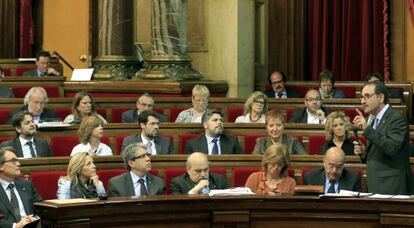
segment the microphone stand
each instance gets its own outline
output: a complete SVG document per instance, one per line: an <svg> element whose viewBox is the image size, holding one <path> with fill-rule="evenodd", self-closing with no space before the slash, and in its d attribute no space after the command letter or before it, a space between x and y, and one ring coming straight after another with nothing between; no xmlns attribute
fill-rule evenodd
<svg viewBox="0 0 414 228"><path fill-rule="evenodd" d="M73 71L74 69L66 60L66 59L61 56L58 52L54 51L53 54L57 56L59 60L60 58L65 64L67 66Z"/></svg>

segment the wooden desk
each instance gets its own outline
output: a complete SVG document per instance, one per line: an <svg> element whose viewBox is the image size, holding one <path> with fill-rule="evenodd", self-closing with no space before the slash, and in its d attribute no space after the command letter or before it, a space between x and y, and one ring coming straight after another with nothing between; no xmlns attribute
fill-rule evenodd
<svg viewBox="0 0 414 228"><path fill-rule="evenodd" d="M346 227L353 227L406 226L414 225L414 199L404 200L381 200L348 198L350 199L320 199L315 196L294 196L290 195L272 196L215 197L195 195L191 196L173 196L153 196L137 198L125 197L115 197L108 200L79 204L60 205L46 201L34 204L41 218L43 227L162 227L258 227L262 228L271 227L307 227L312 228L333 227L337 228Z"/></svg>

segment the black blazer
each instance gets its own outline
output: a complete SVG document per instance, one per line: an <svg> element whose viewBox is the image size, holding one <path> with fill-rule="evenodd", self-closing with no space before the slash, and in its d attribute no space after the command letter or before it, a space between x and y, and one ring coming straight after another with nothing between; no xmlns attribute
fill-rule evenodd
<svg viewBox="0 0 414 228"><path fill-rule="evenodd" d="M299 93L298 92L287 87L286 88L286 93L288 98L299 98L301 97ZM275 98L276 96L275 92L273 90L269 90L264 92L267 97L270 98Z"/></svg>
<svg viewBox="0 0 414 228"><path fill-rule="evenodd" d="M53 110L45 107L43 111L40 116L40 119L43 120L49 118L57 118L56 112ZM27 111L28 113L28 109L27 105L20 108L15 109L9 112L8 117L7 124L12 124L12 121L13 115L17 113L23 111Z"/></svg>
<svg viewBox="0 0 414 228"><path fill-rule="evenodd" d="M220 137L220 143L221 153L224 154L244 154L243 150L240 146L237 138L232 136L228 136L223 134ZM208 154L208 149L207 140L205 136L206 135L203 135L196 138L187 141L185 147L185 152L186 154L190 154L194 152L202 152Z"/></svg>
<svg viewBox="0 0 414 228"><path fill-rule="evenodd" d="M308 118L307 114L306 107L305 108L297 110L294 111L291 118L290 117L289 123L307 123L307 118ZM327 111L324 107L321 107L321 110L324 111L326 117L329 113Z"/></svg>
<svg viewBox="0 0 414 228"><path fill-rule="evenodd" d="M189 191L193 188L194 188L195 184L191 179L187 172L181 175L173 178L170 183L170 189L172 194L188 194ZM212 189L226 189L227 187L227 183L223 176L219 174L211 173L209 173L209 188Z"/></svg>
<svg viewBox="0 0 414 228"><path fill-rule="evenodd" d="M49 146L48 142L45 140L40 138L34 137L33 141L34 141L35 148L37 156L38 157L49 157L53 156L53 155ZM14 148L16 151L16 156L19 157L23 157L23 153L20 140L18 136L17 138L0 143L0 147L10 146Z"/></svg>
<svg viewBox="0 0 414 228"><path fill-rule="evenodd" d="M339 189L341 189L360 192L361 190L361 183L359 175L348 169L344 168L341 176L339 180ZM324 168L320 168L320 169L313 170L306 173L305 172L304 181L304 185L321 185L325 186L326 176L326 174Z"/></svg>

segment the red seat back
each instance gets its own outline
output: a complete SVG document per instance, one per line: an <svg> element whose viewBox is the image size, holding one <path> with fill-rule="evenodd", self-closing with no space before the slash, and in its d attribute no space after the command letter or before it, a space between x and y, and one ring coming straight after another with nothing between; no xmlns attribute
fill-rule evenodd
<svg viewBox="0 0 414 228"><path fill-rule="evenodd" d="M309 136L308 153L310 155L319 155L320 153L321 148L326 141L326 136L324 135L311 135L313 136Z"/></svg>
<svg viewBox="0 0 414 228"><path fill-rule="evenodd" d="M233 169L233 187L245 186L245 184L248 178L252 173L257 172L261 170L261 168L257 167L236 167L234 168Z"/></svg>
<svg viewBox="0 0 414 228"><path fill-rule="evenodd" d="M97 107L96 112L100 115L106 120L108 121L106 122L110 122L111 121L107 119L107 109L105 108L98 108Z"/></svg>
<svg viewBox="0 0 414 228"><path fill-rule="evenodd" d="M72 113L71 110L71 108L56 108L55 110L57 117L61 119L62 120L63 120L69 115Z"/></svg>
<svg viewBox="0 0 414 228"><path fill-rule="evenodd" d="M339 89L343 91L345 95L345 98L355 98L356 96L356 88L354 87L350 87L344 86L346 87L337 87L337 89Z"/></svg>
<svg viewBox="0 0 414 228"><path fill-rule="evenodd" d="M245 153L247 154L251 154L253 151L256 143L256 139L260 137L264 137L267 135L263 134L257 134L253 135L248 135L244 136L244 140L245 146L244 145Z"/></svg>
<svg viewBox="0 0 414 228"><path fill-rule="evenodd" d="M127 172L127 170L123 169L112 169L108 170L97 170L97 174L99 177L99 179L102 183L105 189L108 189L108 183L109 179L113 177L121 174L125 172Z"/></svg>
<svg viewBox="0 0 414 228"><path fill-rule="evenodd" d="M304 184L304 175L308 172L312 170L312 168L304 167L306 168L302 168L301 173L301 179L302 183L300 184Z"/></svg>
<svg viewBox="0 0 414 228"><path fill-rule="evenodd" d="M0 137L0 143L5 142L3 141L8 141L13 139L13 137Z"/></svg>
<svg viewBox="0 0 414 228"><path fill-rule="evenodd" d="M58 179L62 176L66 176L66 172L62 171L50 171L48 172L38 172L30 173L29 177L30 179L33 183L38 192L43 199L44 200L53 199L57 199Z"/></svg>
<svg viewBox="0 0 414 228"><path fill-rule="evenodd" d="M296 91L299 93L300 97L305 97L306 92L310 89L309 88L305 86L295 85L288 85L289 89Z"/></svg>
<svg viewBox="0 0 414 228"><path fill-rule="evenodd" d="M115 136L115 145L116 149L114 153L114 154L118 155L122 153L122 145L123 141L126 136L124 135L119 135Z"/></svg>
<svg viewBox="0 0 414 228"><path fill-rule="evenodd" d="M290 121L288 120L290 120L292 116L294 111L296 110L293 109L286 109L286 112L285 119L286 117L285 121L288 122Z"/></svg>
<svg viewBox="0 0 414 228"><path fill-rule="evenodd" d="M12 86L12 89L14 94L16 98L24 98L26 94L32 87L33 86ZM51 86L45 85L47 86L42 86L45 90L46 91L49 98L56 98L60 97L59 87L57 86Z"/></svg>
<svg viewBox="0 0 414 228"><path fill-rule="evenodd" d="M179 152L180 154L184 154L185 146L187 141L197 137L201 135L198 134L188 133L187 134L183 134L179 135Z"/></svg>
<svg viewBox="0 0 414 228"><path fill-rule="evenodd" d="M18 68L14 69L16 70L16 75L14 76L22 76L24 72L28 71L32 71L37 69L35 68ZM34 74L33 76L35 76Z"/></svg>
<svg viewBox="0 0 414 228"><path fill-rule="evenodd" d="M345 115L349 117L351 122L352 122L355 117L356 116L358 115L356 111L354 110L356 109L346 109L344 110L343 110L345 114ZM363 114L363 110L361 109L360 110Z"/></svg>
<svg viewBox="0 0 414 228"><path fill-rule="evenodd" d="M112 108L112 121L110 122L115 123L122 123L122 113L129 110L131 108Z"/></svg>
<svg viewBox="0 0 414 228"><path fill-rule="evenodd" d="M10 111L9 109L0 109L0 125L2 125L7 124L8 116L8 115Z"/></svg>
<svg viewBox="0 0 414 228"><path fill-rule="evenodd" d="M50 141L51 147L52 153L53 151L54 156L70 156L72 150L74 146L75 146L80 143L78 136L51 136Z"/></svg>
<svg viewBox="0 0 414 228"><path fill-rule="evenodd" d="M187 108L181 107L171 107L173 108L169 108L170 113L169 122L175 122L175 121L177 118L180 112L184 111Z"/></svg>
<svg viewBox="0 0 414 228"><path fill-rule="evenodd" d="M233 108L228 108L228 122L235 122L236 118L239 116L243 115L243 107L231 107Z"/></svg>

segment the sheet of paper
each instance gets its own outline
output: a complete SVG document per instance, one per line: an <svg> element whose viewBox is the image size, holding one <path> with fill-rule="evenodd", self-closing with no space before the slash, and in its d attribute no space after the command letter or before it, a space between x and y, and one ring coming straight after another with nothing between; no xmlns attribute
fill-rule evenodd
<svg viewBox="0 0 414 228"><path fill-rule="evenodd" d="M96 202L99 200L95 199L88 199L80 198L77 198L73 199L61 199L47 200L45 201L57 204L70 204L81 203Z"/></svg>
<svg viewBox="0 0 414 228"><path fill-rule="evenodd" d="M91 80L94 69L95 68L88 68L84 69L74 69L72 73L71 81L89 81Z"/></svg>

